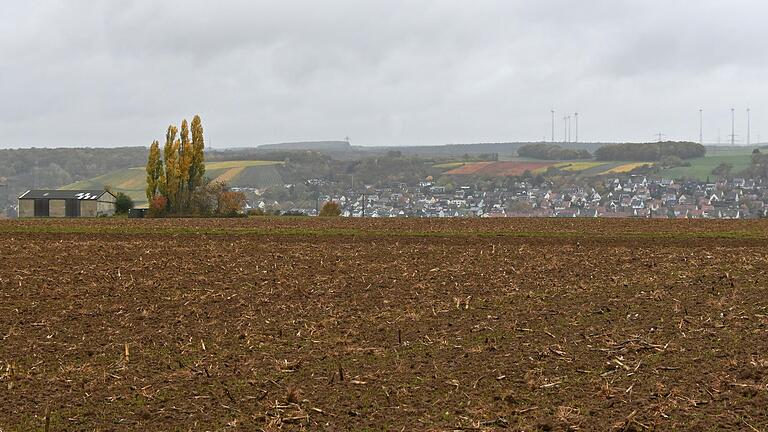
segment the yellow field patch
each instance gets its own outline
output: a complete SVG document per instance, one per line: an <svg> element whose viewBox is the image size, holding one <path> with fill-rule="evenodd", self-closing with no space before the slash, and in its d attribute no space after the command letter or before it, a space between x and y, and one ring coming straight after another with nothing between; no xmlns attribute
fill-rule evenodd
<svg viewBox="0 0 768 432"><path fill-rule="evenodd" d="M602 174L625 173L631 171L636 168L643 166L652 166L652 163L644 162L639 162L635 163L630 163L618 166L601 173Z"/></svg>
<svg viewBox="0 0 768 432"><path fill-rule="evenodd" d="M582 171L594 168L606 164L603 162L564 162L554 165L558 168L563 171L576 172Z"/></svg>
<svg viewBox="0 0 768 432"><path fill-rule="evenodd" d="M228 183L244 170L247 167L241 166L239 167L231 168L226 171L220 175L215 179L214 178L214 183L218 182L223 183Z"/></svg>

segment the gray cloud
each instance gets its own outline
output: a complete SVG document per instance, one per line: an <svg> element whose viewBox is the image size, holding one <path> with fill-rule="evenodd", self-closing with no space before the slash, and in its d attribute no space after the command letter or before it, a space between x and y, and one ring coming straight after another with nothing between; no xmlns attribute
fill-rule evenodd
<svg viewBox="0 0 768 432"><path fill-rule="evenodd" d="M493 1L426 0L316 1L113 1L72 1L10 2L0 16L0 147L145 145L162 135L165 125L200 112L213 146L241 146L293 140L339 139L349 134L356 144L398 145L488 141L538 140L550 134L549 109L558 110L557 134L561 136L561 113L579 111L581 140L647 140L659 131L676 140L698 137L698 108L705 108L707 141L730 132L729 107L739 108L738 128L743 136L743 110L750 106L753 112L753 136L760 134L768 87L764 79L768 62L760 47L768 32L758 20L768 12L768 4L755 0L691 0Z"/></svg>

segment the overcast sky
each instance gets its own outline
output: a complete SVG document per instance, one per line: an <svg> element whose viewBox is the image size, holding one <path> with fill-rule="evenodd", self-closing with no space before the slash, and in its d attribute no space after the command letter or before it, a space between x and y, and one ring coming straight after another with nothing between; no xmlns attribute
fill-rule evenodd
<svg viewBox="0 0 768 432"><path fill-rule="evenodd" d="M746 108L752 108L752 140L768 138L768 57L766 53L768 2L761 0L448 0L168 1L4 1L0 18L0 147L145 145L162 137L166 126L199 113L214 148L305 140L338 140L348 136L357 145L410 145L550 139L550 109L556 110L556 140L563 140L563 115L579 111L579 140L600 141L647 141L660 132L670 139L699 139L699 108L704 108L704 141L729 140L731 106L736 108L737 141L746 142Z"/></svg>

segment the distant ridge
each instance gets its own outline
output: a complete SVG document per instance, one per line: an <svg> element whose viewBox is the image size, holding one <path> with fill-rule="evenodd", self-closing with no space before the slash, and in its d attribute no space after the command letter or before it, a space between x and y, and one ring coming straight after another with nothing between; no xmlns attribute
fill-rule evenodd
<svg viewBox="0 0 768 432"><path fill-rule="evenodd" d="M327 152L336 155L345 154L349 155L362 153L373 154L382 154L392 151L399 151L404 154L415 155L459 155L467 153L473 154L486 153L496 153L513 155L519 147L532 142L507 142L485 143L449 144L404 146L368 146L352 145L347 141L307 141L305 142L293 142L259 145L255 147L233 148L223 150L244 151L252 150L258 153L268 151L308 151ZM603 144L597 143L569 144L575 147L593 150Z"/></svg>
<svg viewBox="0 0 768 432"><path fill-rule="evenodd" d="M343 151L348 150L352 147L348 141L308 141L304 142L293 142L285 143L267 144L256 146L260 150L313 150L317 151L321 150L332 151Z"/></svg>
<svg viewBox="0 0 768 432"><path fill-rule="evenodd" d="M217 149L217 151L225 153L233 151L250 151L258 153L269 151L308 151L327 152L335 155L344 154L352 155L357 154L384 154L391 151L398 151L404 154L413 155L432 156L436 155L451 156L467 154L496 153L502 155L515 155L518 148L527 144L550 143L549 141L529 141L458 143L426 145L371 146L359 145L352 145L347 141L301 141L258 145L254 147L238 147ZM623 144L618 142L589 142L569 143L555 142L555 144L571 149L583 149L592 152L605 145L616 144ZM733 149L728 146L720 146L706 145L706 147L716 149ZM758 147L766 144L754 144L749 147Z"/></svg>

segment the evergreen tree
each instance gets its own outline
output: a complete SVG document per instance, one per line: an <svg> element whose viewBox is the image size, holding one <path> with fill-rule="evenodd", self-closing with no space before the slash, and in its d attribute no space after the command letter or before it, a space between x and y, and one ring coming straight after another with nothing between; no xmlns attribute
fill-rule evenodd
<svg viewBox="0 0 768 432"><path fill-rule="evenodd" d="M146 169L147 174L146 181L147 183L146 194L148 202L160 191L158 191L160 184L160 179L163 173L163 165L160 154L159 146L159 142L156 140L151 143Z"/></svg>

